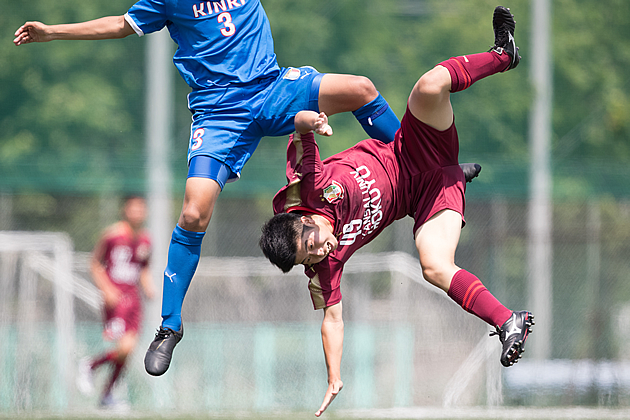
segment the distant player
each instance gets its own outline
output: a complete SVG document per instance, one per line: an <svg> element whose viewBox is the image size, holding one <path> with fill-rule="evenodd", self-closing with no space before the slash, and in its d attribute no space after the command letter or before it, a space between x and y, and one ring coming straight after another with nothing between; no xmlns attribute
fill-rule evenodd
<svg viewBox="0 0 630 420"><path fill-rule="evenodd" d="M94 249L91 266L91 273L95 284L101 292L104 303L104 328L103 335L105 339L116 343L115 348L90 360L83 360L79 367L78 387L81 392L89 395L94 391L93 374L96 369L106 364L111 365L111 374L102 394L101 405L106 407L116 405L112 395L112 390L125 366L127 359L136 347L143 314L141 288L148 299L152 299L155 293L149 270L149 261L151 253L151 244L148 236L142 227L146 217L146 204L143 198L134 196L126 199L123 210L123 219L107 228Z"/></svg>
<svg viewBox="0 0 630 420"><path fill-rule="evenodd" d="M162 310L162 323L146 355L145 368L151 375L161 375L168 369L174 347L183 337L181 314L182 304L198 263L202 241L212 215L215 203L226 182L240 178L240 172L263 136L280 136L292 133L296 112L306 109L331 114L352 111L370 137L387 142L392 141L401 123L368 78L357 76L319 73L311 67L281 68L277 64L269 22L259 0L184 1L166 0L140 0L132 6L124 16L112 16L81 23L49 26L39 22L27 22L15 32L15 45L56 40L84 40L122 38L135 33L140 36L167 28L178 47L173 60L181 75L192 89L188 99L188 106L193 115L188 155L189 169L182 212L172 235L164 278Z"/></svg>
<svg viewBox="0 0 630 420"><path fill-rule="evenodd" d="M343 387L340 370L344 336L340 284L344 265L354 252L374 239L391 223L408 215L415 219L413 231L424 278L444 291L464 309L495 327L503 348L500 360L504 366L510 366L518 361L533 323L533 315L528 311L513 312L502 305L473 274L455 265L454 258L464 220L465 194L465 176L458 163L459 144L449 94L468 88L482 78L515 68L520 60L513 36L515 24L509 9L499 6L494 11L495 46L488 52L452 58L440 63L421 77L410 94L408 106L395 141L388 144L373 140L364 140L347 150L321 161L312 130L324 135L332 134L325 114L306 111L297 115L295 121L297 134L291 136L287 153L287 184L273 199L274 217L263 226L260 246L270 261L287 273L294 265L302 264L310 280L308 285L314 307L325 311L321 331L328 376L328 389L316 416L320 416Z"/></svg>

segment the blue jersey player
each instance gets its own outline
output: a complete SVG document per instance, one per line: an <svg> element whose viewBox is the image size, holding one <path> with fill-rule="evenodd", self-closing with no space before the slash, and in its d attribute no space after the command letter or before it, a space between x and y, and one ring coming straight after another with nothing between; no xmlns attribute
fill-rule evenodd
<svg viewBox="0 0 630 420"><path fill-rule="evenodd" d="M46 25L40 22L27 22L15 32L15 45L56 40L88 40L122 38L135 33L140 36L166 28L178 46L173 61L181 75L192 89L187 102L193 116L188 154L189 169L182 212L172 235L164 278L161 325L145 356L145 368L150 375L161 375L168 369L174 347L183 337L181 310L184 298L197 266L203 238L219 194L227 181L239 178L241 170L263 136L285 136L293 131L295 114L303 109L331 114L352 111L370 137L386 142L392 141L401 123L368 78L358 76L320 73L311 67L281 68L277 64L269 22L260 0L232 0L210 1L188 0L139 0L122 16L112 16L74 24Z"/></svg>

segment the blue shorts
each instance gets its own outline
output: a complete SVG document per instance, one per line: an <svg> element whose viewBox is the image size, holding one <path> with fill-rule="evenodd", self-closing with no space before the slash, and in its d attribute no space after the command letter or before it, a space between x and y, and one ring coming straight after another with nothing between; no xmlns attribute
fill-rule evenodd
<svg viewBox="0 0 630 420"><path fill-rule="evenodd" d="M294 117L299 111L308 110L319 112L318 99L321 80L324 75L311 67L283 68L278 78L269 78L239 86L217 87L208 90L192 92L189 96L189 107L193 113L193 120L188 155L189 166L194 156L208 156L224 164L229 170L228 179L238 179L241 170L253 153L263 136L283 136L294 132ZM217 177L226 171L217 169L215 164L204 164L189 168L189 177L193 176L211 178L219 181ZM204 176L204 168L210 168Z"/></svg>

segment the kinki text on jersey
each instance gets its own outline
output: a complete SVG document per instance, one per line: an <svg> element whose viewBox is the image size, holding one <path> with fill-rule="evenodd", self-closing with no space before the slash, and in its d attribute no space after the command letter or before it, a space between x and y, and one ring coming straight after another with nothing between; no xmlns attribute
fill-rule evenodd
<svg viewBox="0 0 630 420"><path fill-rule="evenodd" d="M221 13L237 8L241 7L245 5L246 0L221 0L219 1L210 1L200 2L193 4L192 8L195 18L204 17L210 15Z"/></svg>

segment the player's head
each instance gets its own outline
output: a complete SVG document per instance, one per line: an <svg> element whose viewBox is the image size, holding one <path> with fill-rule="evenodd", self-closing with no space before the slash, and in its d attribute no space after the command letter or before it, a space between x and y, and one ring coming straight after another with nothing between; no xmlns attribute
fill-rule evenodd
<svg viewBox="0 0 630 420"><path fill-rule="evenodd" d="M136 195L131 195L126 197L124 201L123 212L123 216L126 221L135 229L141 227L144 222L146 218L146 203L144 198L140 196Z"/></svg>
<svg viewBox="0 0 630 420"><path fill-rule="evenodd" d="M293 213L281 213L269 220L263 227L259 244L265 256L285 273L290 271L294 265L301 264L310 265L318 263L327 257L329 253L337 249L338 243L329 224L323 218L316 216L305 216Z"/></svg>
<svg viewBox="0 0 630 420"><path fill-rule="evenodd" d="M263 225L262 232L259 244L265 256L285 273L289 272L295 264L297 249L297 243L302 234L303 228L303 224L301 220L301 215L294 213L281 213L276 215Z"/></svg>

